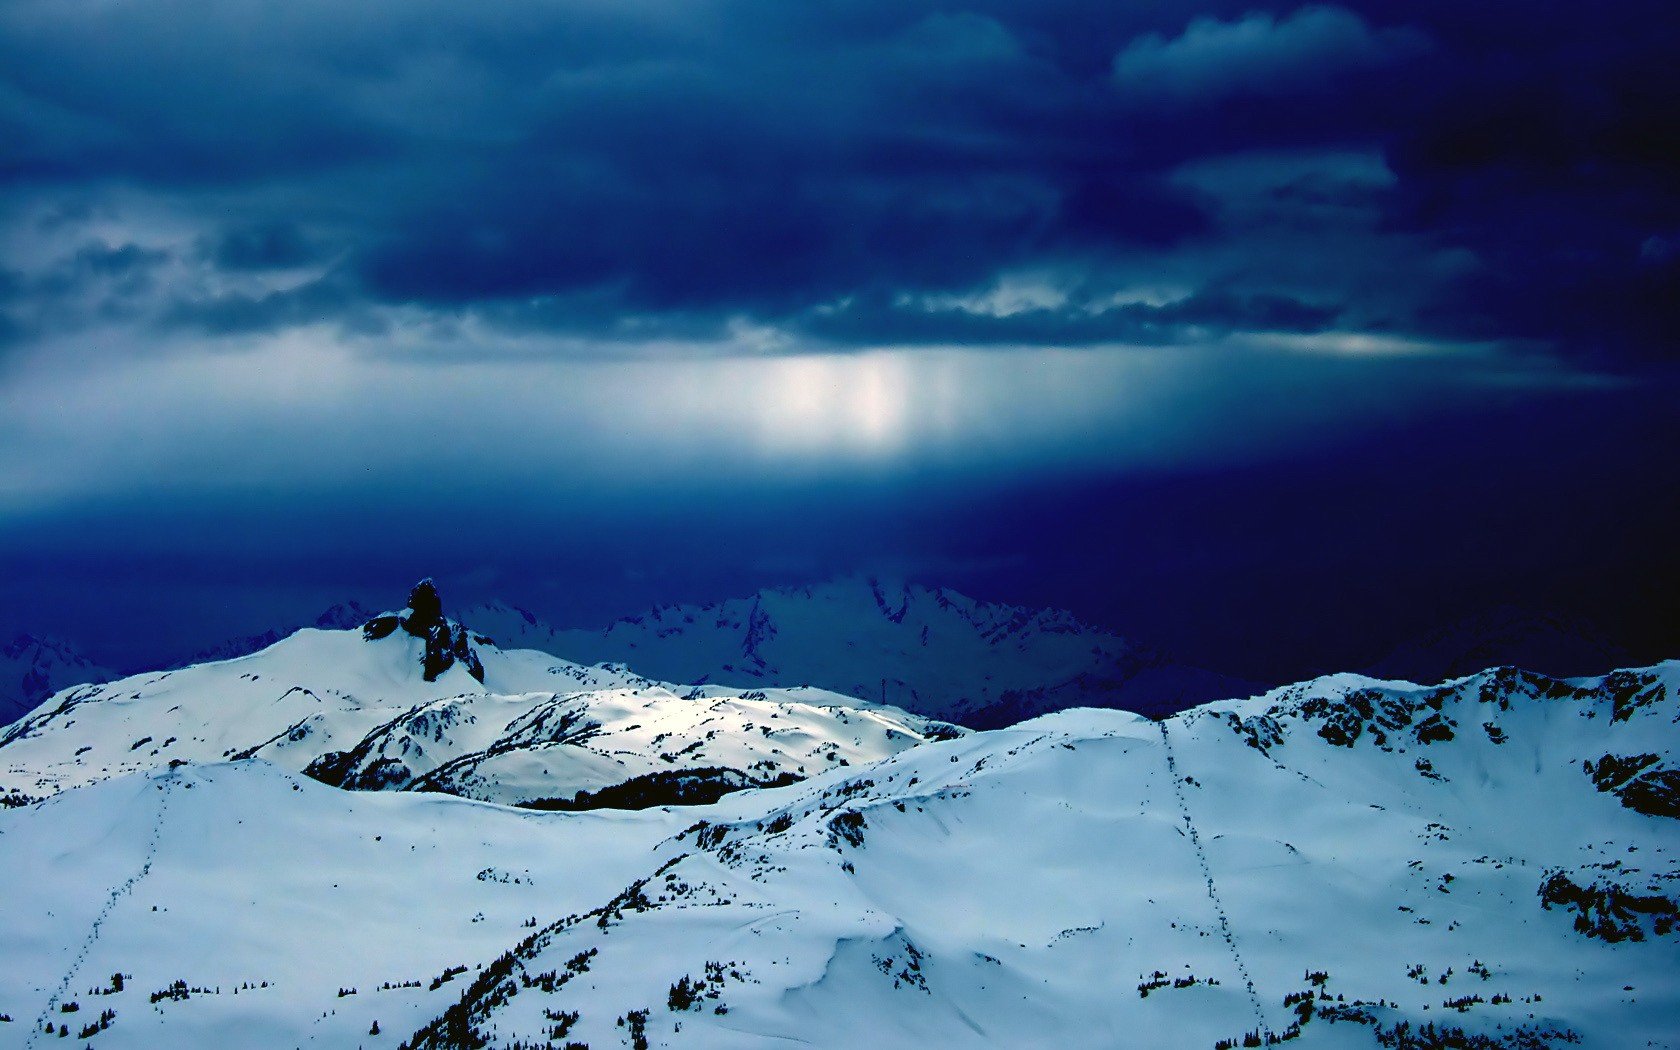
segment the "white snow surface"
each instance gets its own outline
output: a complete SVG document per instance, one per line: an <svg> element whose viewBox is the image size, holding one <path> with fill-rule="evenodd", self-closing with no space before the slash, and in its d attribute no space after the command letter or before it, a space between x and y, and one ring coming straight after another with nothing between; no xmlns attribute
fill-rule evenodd
<svg viewBox="0 0 1680 1050"><path fill-rule="evenodd" d="M629 1045L727 1047L1212 1047L1252 1031L1308 1047L1680 1047L1680 938L1670 921L1680 895L1680 820L1664 813L1680 777L1680 661L1565 683L1504 668L1431 688L1341 675L1156 721L1113 710L1070 710L999 730L912 746L868 767L841 768L789 787L733 793L711 807L541 814L440 795L339 791L259 760L152 770L74 789L0 815L0 846L12 888L0 911L0 1046L48 1046L43 1023L83 1026L112 1008L114 1022L87 1041L95 1047Z"/></svg>
<svg viewBox="0 0 1680 1050"><path fill-rule="evenodd" d="M750 690L673 686L644 679L620 667L584 667L535 651L476 646L486 674L482 685L458 662L429 683L421 672L422 641L402 631L371 641L358 630L305 629L253 655L60 692L0 737L0 790L36 799L66 788L182 762L198 763L257 757L298 772L327 756L343 755L340 776L361 787L425 788L507 803L576 796L644 775L727 769L739 785L812 775L832 768L877 760L931 737L955 734L958 729L892 709L813 689Z"/></svg>

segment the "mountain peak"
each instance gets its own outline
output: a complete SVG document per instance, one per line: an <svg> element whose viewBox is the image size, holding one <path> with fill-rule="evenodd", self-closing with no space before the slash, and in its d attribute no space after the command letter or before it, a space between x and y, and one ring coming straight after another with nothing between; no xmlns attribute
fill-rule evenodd
<svg viewBox="0 0 1680 1050"><path fill-rule="evenodd" d="M314 619L312 626L317 628L342 630L358 628L375 615L375 611L365 607L355 600L333 604Z"/></svg>
<svg viewBox="0 0 1680 1050"><path fill-rule="evenodd" d="M419 582L411 589L406 606L411 613L410 622L425 625L435 624L444 622L441 598L432 578L428 577Z"/></svg>
<svg viewBox="0 0 1680 1050"><path fill-rule="evenodd" d="M458 662L481 684L485 679L482 664L472 645L469 631L462 625L449 620L444 616L442 602L434 581L429 577L422 580L411 589L405 609L397 613L387 613L368 620L362 627L365 640L374 641L390 636L400 627L408 634L426 642L422 665L425 681L434 681Z"/></svg>

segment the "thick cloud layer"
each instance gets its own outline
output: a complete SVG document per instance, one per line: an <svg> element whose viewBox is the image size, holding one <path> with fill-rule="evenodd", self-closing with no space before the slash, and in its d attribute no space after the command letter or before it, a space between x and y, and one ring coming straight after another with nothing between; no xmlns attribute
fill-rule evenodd
<svg viewBox="0 0 1680 1050"><path fill-rule="evenodd" d="M672 598L881 563L1107 615L1192 625L1250 594L1276 601L1282 564L1312 585L1291 595L1299 621L1355 630L1357 615L1306 616L1343 578L1412 585L1393 622L1436 616L1433 594L1474 578L1488 601L1529 588L1566 561L1579 583L1563 601L1649 625L1657 582L1680 580L1665 529L1680 527L1673 499L1627 496L1639 519L1619 541L1604 517L1628 489L1673 490L1672 413L1680 339L1679 16L1667 1L1497 5L1429 0L1270 4L1254 0L977 0L961 5L875 0L514 0L480 5L430 0L12 0L0 6L0 568L10 609L72 609L94 580L146 563L137 604L173 573L272 589L274 566L320 565L311 602L355 562L507 580L558 565L579 582L560 607L592 615L624 610L614 589L655 561ZM1528 507L1536 484L1564 492L1526 546L1486 507ZM1410 479L1393 499L1471 530L1384 524L1384 477ZM1345 530L1312 513L1315 493L1350 492ZM609 542L617 553L556 559L548 544ZM1231 645L1269 652L1278 638L1227 626ZM1119 557L1105 528L1160 556ZM763 548L759 560L724 556L733 542ZM657 551L691 553L684 572Z"/></svg>
<svg viewBox="0 0 1680 1050"><path fill-rule="evenodd" d="M961 303L1027 272L1066 307L1034 318L1031 339L1077 345L1126 337L1173 342L1212 329L1314 331L1336 322L1423 337L1534 341L1620 361L1672 356L1680 259L1680 179L1667 138L1680 97L1672 62L1680 41L1671 7L1646 0L1519 10L1437 2L1290 6L976 2L964 10L925 4L604 3L396 3L20 0L0 12L0 120L10 246L1 301L13 343L119 313L142 324L223 333L303 325L388 326L395 306L418 307L434 323L636 340L648 333L716 336L740 316L823 345L1018 339L1022 324L991 312L930 309L934 297ZM1392 287L1374 303L1359 288L1271 272L1274 253L1302 228L1335 239L1322 268L1381 272ZM1293 182L1189 184L1185 172L1216 160L1237 176L1284 156L1298 161ZM1175 298L1160 309L1107 313L1154 266L1176 273ZM1333 158L1361 152L1389 176L1382 185L1352 179ZM80 253L133 247L120 273L79 262ZM151 309L134 310L136 284L148 281Z"/></svg>

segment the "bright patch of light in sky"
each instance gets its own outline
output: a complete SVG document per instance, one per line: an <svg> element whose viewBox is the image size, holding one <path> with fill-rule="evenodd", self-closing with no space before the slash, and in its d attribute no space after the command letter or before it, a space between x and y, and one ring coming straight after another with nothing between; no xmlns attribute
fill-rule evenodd
<svg viewBox="0 0 1680 1050"><path fill-rule="evenodd" d="M77 356L62 346L12 363L0 393L0 508L18 514L68 501L132 492L316 490L374 483L443 487L465 477L503 486L588 486L622 490L678 484L723 487L770 478L932 470L998 473L1051 469L1144 469L1236 459L1362 427L1371 418L1468 393L1475 370L1501 367L1499 360L1419 352L1419 347L1251 342L1235 357L1229 347L1030 349L916 348L850 353L693 353L673 358L630 356L446 358L426 354L364 353L323 326L257 339L237 349L218 343Z"/></svg>

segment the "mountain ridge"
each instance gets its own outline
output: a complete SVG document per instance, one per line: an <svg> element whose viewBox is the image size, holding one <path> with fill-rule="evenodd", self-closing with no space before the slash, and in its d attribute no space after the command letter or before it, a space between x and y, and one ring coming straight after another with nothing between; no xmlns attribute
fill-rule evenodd
<svg viewBox="0 0 1680 1050"><path fill-rule="evenodd" d="M444 614L434 586L423 581L404 610L376 615L352 630L305 628L254 654L66 690L0 735L0 786L13 798L31 799L91 781L176 763L261 757L336 785L372 789L444 791L494 801L576 806L598 797L714 797L718 793L803 777L831 766L871 761L921 740L953 734L959 729L895 709L809 688L747 690L661 683L616 666L585 667L532 650L506 650Z"/></svg>
<svg viewBox="0 0 1680 1050"><path fill-rule="evenodd" d="M1001 729L920 743L867 766L837 767L786 787L730 794L701 808L539 814L437 795L337 791L261 760L161 768L68 791L0 816L22 886L0 924L0 1008L24 1024L59 1020L67 1003L116 1012L101 1045L211 1047L233 1030L262 1045L367 1045L374 1024L408 1047L658 1044L756 1048L800 1040L824 1046L1150 1045L1191 1050L1291 1042L1305 1048L1674 1048L1680 1007L1680 820L1660 807L1680 764L1680 660L1583 679L1557 679L1508 667L1425 686L1340 673L1154 720L1111 709L1070 709Z"/></svg>

